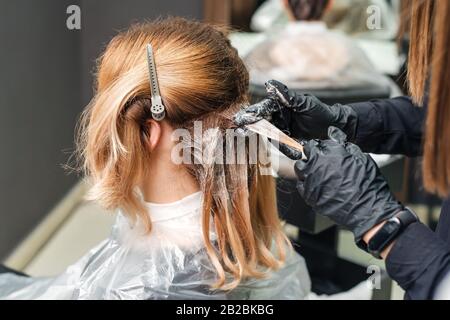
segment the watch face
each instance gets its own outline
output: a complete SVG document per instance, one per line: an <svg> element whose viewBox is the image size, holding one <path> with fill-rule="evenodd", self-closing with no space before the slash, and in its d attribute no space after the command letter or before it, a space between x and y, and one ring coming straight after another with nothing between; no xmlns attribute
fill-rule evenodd
<svg viewBox="0 0 450 320"><path fill-rule="evenodd" d="M383 234L389 235L393 233L392 232L396 231L400 226L399 224L393 221L389 221L381 228L380 232L381 231L380 235Z"/></svg>
<svg viewBox="0 0 450 320"><path fill-rule="evenodd" d="M392 239L397 233L400 229L400 224L394 221L390 220L383 225L383 226L371 239L368 245L368 249L371 251L378 251L384 248Z"/></svg>

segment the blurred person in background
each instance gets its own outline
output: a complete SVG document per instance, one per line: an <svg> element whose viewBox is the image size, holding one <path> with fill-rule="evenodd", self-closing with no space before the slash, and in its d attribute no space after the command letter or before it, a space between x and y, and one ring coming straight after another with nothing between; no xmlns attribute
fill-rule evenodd
<svg viewBox="0 0 450 320"><path fill-rule="evenodd" d="M283 0L284 11L289 18L289 22L275 32L268 33L268 38L251 50L244 60L249 69L251 84L262 86L269 78L276 79L293 89L325 90L354 89L377 86L389 87L387 80L374 67L362 49L358 47L351 38L341 31L330 29L323 18L333 5L333 1L325 0L316 1L304 0Z"/></svg>

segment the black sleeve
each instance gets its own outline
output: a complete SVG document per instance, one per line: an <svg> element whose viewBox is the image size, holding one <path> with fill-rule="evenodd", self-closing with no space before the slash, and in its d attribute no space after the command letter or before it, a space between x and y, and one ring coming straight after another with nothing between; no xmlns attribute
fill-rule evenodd
<svg viewBox="0 0 450 320"><path fill-rule="evenodd" d="M395 280L406 292L405 298L410 299L432 299L433 297L435 288L450 271L450 251L447 243L440 238L437 234L421 223L413 223L397 239L386 260L386 269L391 278Z"/></svg>
<svg viewBox="0 0 450 320"><path fill-rule="evenodd" d="M364 152L368 152L382 154L402 154L408 156L419 156L422 152L422 145L423 127L426 111L425 109L414 105L410 98L406 97L392 98L394 99L380 100L350 104L358 115L358 123L356 131L355 142Z"/></svg>

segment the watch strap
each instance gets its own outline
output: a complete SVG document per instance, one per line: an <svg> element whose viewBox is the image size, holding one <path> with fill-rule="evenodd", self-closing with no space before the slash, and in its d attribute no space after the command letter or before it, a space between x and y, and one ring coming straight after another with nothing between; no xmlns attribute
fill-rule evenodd
<svg viewBox="0 0 450 320"><path fill-rule="evenodd" d="M368 252L372 254L376 258L381 259L381 252L388 246L411 224L415 222L419 221L417 215L410 208L406 207L399 212L393 217L387 221L385 225L378 230L376 234L372 237L367 246ZM397 223L398 227L390 231L386 231L391 227L387 224Z"/></svg>
<svg viewBox="0 0 450 320"><path fill-rule="evenodd" d="M405 209L396 214L395 217L399 219L402 225L402 229L406 228L406 227L412 223L416 222L419 220L415 212L409 208L407 207L405 207Z"/></svg>

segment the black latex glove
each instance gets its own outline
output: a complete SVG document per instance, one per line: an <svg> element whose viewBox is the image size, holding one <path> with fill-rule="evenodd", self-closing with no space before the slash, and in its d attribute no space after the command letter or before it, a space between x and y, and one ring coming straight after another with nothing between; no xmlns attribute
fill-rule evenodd
<svg viewBox="0 0 450 320"><path fill-rule="evenodd" d="M236 125L241 126L265 119L271 122L279 128L295 138L300 139L317 139L326 138L328 127L333 126L337 127L344 131L351 141L354 138L357 124L357 113L349 106L337 104L330 106L322 102L314 96L306 94L298 94L290 90L283 84L275 80L269 80L266 84L267 98L257 103L243 109L236 115L234 120Z"/></svg>
<svg viewBox="0 0 450 320"><path fill-rule="evenodd" d="M363 153L356 145L345 142L346 136L342 131L334 127L329 127L329 140L310 140L304 145L307 161L299 160L295 163L295 170L299 179L297 185L298 191L308 205L312 207L315 212L328 217L336 223L352 231L359 246L363 247L362 238L365 233L379 223L390 218L404 208L401 203L397 201L391 192L387 183L372 158L368 155ZM285 152L286 145L279 149Z"/></svg>

